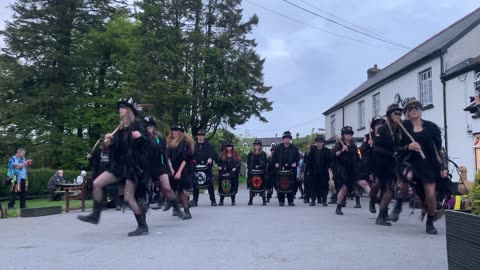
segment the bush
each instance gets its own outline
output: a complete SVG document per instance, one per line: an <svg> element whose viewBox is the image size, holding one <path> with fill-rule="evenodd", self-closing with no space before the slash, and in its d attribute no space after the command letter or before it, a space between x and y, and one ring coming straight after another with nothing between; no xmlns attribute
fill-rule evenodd
<svg viewBox="0 0 480 270"><path fill-rule="evenodd" d="M480 215L480 171L478 171L475 176L475 180L473 186L470 191L469 194L470 199L472 200L473 204L472 210L474 214L479 215Z"/></svg>
<svg viewBox="0 0 480 270"><path fill-rule="evenodd" d="M47 188L47 184L50 179L56 171L51 169L45 168L38 169L31 169L28 180L29 186L27 194L30 195L45 195L44 190L48 189ZM10 187L5 187L3 181L7 173L7 169L3 167L0 171L1 182L0 185L0 196L8 196L10 193ZM80 171L76 171L64 170L64 177L67 182L72 182L80 173Z"/></svg>

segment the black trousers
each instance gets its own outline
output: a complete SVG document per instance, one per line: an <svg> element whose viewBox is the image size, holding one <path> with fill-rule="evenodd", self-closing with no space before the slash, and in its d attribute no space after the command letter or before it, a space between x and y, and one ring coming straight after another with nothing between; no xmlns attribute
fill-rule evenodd
<svg viewBox="0 0 480 270"><path fill-rule="evenodd" d="M328 175L311 175L310 178L311 196L312 200L318 199L317 200L323 199L321 200L326 201L329 190Z"/></svg>
<svg viewBox="0 0 480 270"><path fill-rule="evenodd" d="M8 205L9 208L13 208L15 205L15 201L18 195L20 199L20 208L26 208L26 181L25 179L21 179L20 184L20 191L18 192L17 193L14 185L13 190L14 191L11 191L10 199ZM17 184L16 182L15 185Z"/></svg>
<svg viewBox="0 0 480 270"><path fill-rule="evenodd" d="M307 173L305 173L304 178L304 198L308 200L312 196L311 179L310 175Z"/></svg>
<svg viewBox="0 0 480 270"><path fill-rule="evenodd" d="M208 187L208 191L211 203L216 201L214 188L213 179L210 179ZM194 184L193 189L193 200L196 202L198 202L199 196L199 189L195 182Z"/></svg>
<svg viewBox="0 0 480 270"><path fill-rule="evenodd" d="M285 201L285 197L287 198L288 202L289 203L293 203L294 201L294 194L293 192L291 193L286 193L288 194L282 193L278 193L278 199L280 203L284 203Z"/></svg>

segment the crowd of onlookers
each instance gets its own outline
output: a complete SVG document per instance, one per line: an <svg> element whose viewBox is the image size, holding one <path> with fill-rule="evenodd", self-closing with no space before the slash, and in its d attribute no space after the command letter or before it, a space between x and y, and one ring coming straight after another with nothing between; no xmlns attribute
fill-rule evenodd
<svg viewBox="0 0 480 270"><path fill-rule="evenodd" d="M32 160L25 157L27 151L23 148L19 148L14 156L10 157L8 162L7 175L4 181L4 186L9 187L10 192L10 196L8 204L8 209L10 210L15 209L15 203L18 197L19 198L20 208L26 208L26 194L28 191L28 168L32 165ZM57 201L62 199L62 192L60 192L65 184L75 185L79 186L87 182L87 171L82 170L79 176L78 176L70 182L65 179L63 170L59 169L54 174L47 183L47 190L49 191L51 200Z"/></svg>

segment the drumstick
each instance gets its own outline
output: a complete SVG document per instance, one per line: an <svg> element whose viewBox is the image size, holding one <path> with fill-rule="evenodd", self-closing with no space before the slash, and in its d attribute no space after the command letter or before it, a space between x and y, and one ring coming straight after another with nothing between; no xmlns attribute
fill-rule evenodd
<svg viewBox="0 0 480 270"><path fill-rule="evenodd" d="M416 142L409 132L406 129L398 118L394 117L393 118L394 120L399 126L411 141L412 143L416 143ZM422 159L426 159L426 157L422 150L420 148L419 153L421 155Z"/></svg>
<svg viewBox="0 0 480 270"><path fill-rule="evenodd" d="M101 140L100 137L95 144L90 152L91 155L96 148Z"/></svg>

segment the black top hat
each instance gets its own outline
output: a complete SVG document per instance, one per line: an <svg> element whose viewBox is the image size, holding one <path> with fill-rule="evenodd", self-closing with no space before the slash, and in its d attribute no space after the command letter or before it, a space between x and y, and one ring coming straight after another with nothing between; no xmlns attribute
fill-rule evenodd
<svg viewBox="0 0 480 270"><path fill-rule="evenodd" d="M197 132L197 136L204 136L206 134L204 130L203 129L199 129Z"/></svg>
<svg viewBox="0 0 480 270"><path fill-rule="evenodd" d="M315 141L316 142L325 142L325 139L323 135L320 134L316 136Z"/></svg>
<svg viewBox="0 0 480 270"><path fill-rule="evenodd" d="M157 123L154 117L152 116L146 116L144 119L145 122L147 126L152 126L156 127L157 125Z"/></svg>
<svg viewBox="0 0 480 270"><path fill-rule="evenodd" d="M292 136L290 131L285 131L283 134L282 139L288 138L292 139Z"/></svg>
<svg viewBox="0 0 480 270"><path fill-rule="evenodd" d="M421 102L415 99L417 98L414 97L408 97L410 98L405 98L402 103L403 107L403 113L405 113L405 115L408 111L408 109L413 107L417 108L421 110L423 110L423 106Z"/></svg>
<svg viewBox="0 0 480 270"><path fill-rule="evenodd" d="M382 125L386 123L383 117L379 116L375 116L377 117L373 117L371 121L370 127L373 131L374 130L376 125L381 124L382 124Z"/></svg>
<svg viewBox="0 0 480 270"><path fill-rule="evenodd" d="M184 132L184 129L180 124L176 123L177 124L173 124L171 127L171 131L176 131L174 130Z"/></svg>
<svg viewBox="0 0 480 270"><path fill-rule="evenodd" d="M234 147L234 145L233 141L229 140L227 140L224 145L226 147L230 147L228 146L233 147Z"/></svg>
<svg viewBox="0 0 480 270"><path fill-rule="evenodd" d="M253 143L253 145L263 145L262 141L258 139L255 139Z"/></svg>
<svg viewBox="0 0 480 270"><path fill-rule="evenodd" d="M117 108L120 108L124 106L130 108L135 115L136 116L138 111L136 107L136 103L134 101L132 97L127 97L129 98L120 99L117 103Z"/></svg>
<svg viewBox="0 0 480 270"><path fill-rule="evenodd" d="M354 133L354 132L351 126L344 126L341 130L341 135L348 134L349 134L353 135Z"/></svg>
<svg viewBox="0 0 480 270"><path fill-rule="evenodd" d="M402 112L402 108L396 103L392 103L394 104L390 104L387 108L387 110L386 115L389 116L392 112L397 111Z"/></svg>

